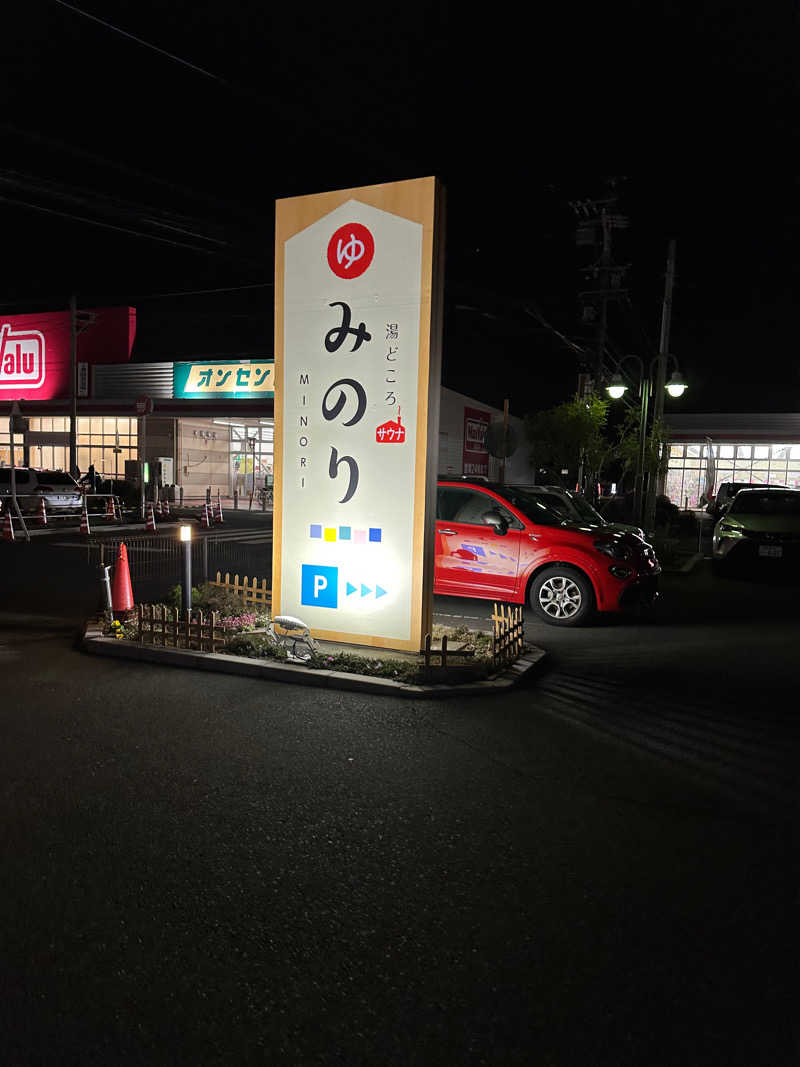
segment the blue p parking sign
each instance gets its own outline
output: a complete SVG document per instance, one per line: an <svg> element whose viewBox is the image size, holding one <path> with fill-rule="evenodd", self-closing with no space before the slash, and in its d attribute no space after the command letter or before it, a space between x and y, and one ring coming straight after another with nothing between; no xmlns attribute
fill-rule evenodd
<svg viewBox="0 0 800 1067"><path fill-rule="evenodd" d="M301 605L330 608L336 609L338 605L338 567L311 565L303 564L302 568L301 585Z"/></svg>

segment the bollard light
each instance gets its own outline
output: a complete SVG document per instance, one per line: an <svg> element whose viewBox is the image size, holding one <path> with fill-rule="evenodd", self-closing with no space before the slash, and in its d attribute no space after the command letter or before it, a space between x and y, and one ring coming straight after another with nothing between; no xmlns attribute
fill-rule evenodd
<svg viewBox="0 0 800 1067"><path fill-rule="evenodd" d="M191 611L192 605L192 527L189 525L182 525L179 529L180 540L183 544L184 560L184 569L182 585L182 606L184 611Z"/></svg>

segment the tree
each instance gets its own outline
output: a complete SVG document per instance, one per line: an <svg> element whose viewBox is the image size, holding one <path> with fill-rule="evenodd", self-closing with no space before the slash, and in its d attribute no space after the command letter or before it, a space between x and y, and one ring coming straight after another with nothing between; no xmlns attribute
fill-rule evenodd
<svg viewBox="0 0 800 1067"><path fill-rule="evenodd" d="M593 394L584 399L574 398L547 410L525 416L526 434L533 447L534 462L537 468L547 468L559 474L565 469L575 472L582 464L587 475L595 476L600 473L611 453L611 447L604 433L609 402Z"/></svg>
<svg viewBox="0 0 800 1067"><path fill-rule="evenodd" d="M637 471L639 451L639 435L640 413L638 409L629 409L618 429L617 441L613 448L613 456L621 465L623 479L626 474ZM667 471L669 454L666 430L662 420L656 420L651 426L646 439L644 458L644 476L655 477L658 481Z"/></svg>

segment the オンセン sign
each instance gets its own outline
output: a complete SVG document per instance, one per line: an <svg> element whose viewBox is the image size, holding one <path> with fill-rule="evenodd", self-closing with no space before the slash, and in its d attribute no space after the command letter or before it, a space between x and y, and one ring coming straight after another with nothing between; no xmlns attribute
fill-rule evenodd
<svg viewBox="0 0 800 1067"><path fill-rule="evenodd" d="M273 610L299 614L318 637L398 649L418 649L430 627L440 366L442 194L434 177L278 201L276 213L275 407L275 502L273 572Z"/></svg>

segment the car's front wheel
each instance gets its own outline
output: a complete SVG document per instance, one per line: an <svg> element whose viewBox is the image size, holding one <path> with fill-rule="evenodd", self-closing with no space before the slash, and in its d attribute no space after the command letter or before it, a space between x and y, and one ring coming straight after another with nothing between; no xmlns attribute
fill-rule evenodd
<svg viewBox="0 0 800 1067"><path fill-rule="evenodd" d="M595 607L594 592L590 581L583 573L569 566L556 564L543 569L535 578L530 587L529 600L530 606L541 620L551 625L564 627L581 625L592 617Z"/></svg>

